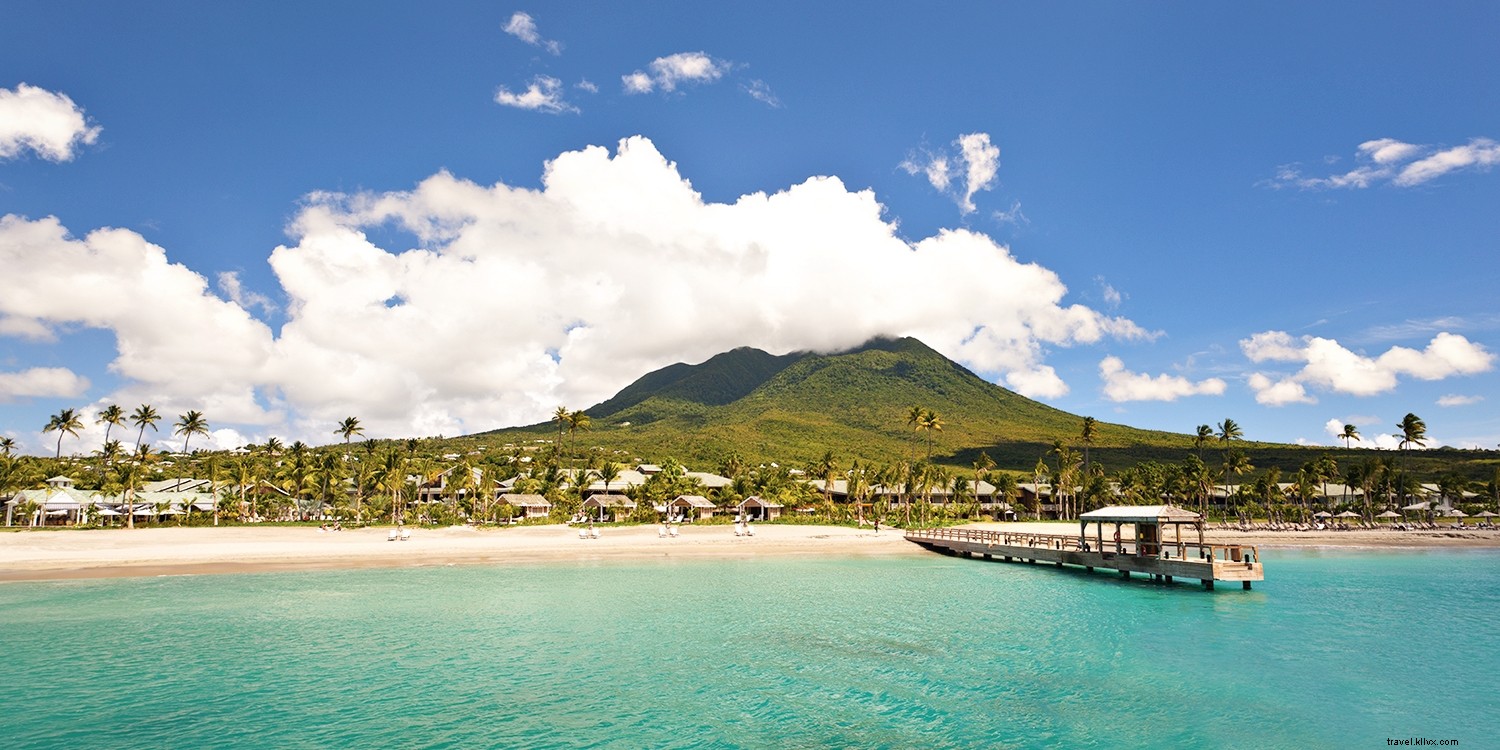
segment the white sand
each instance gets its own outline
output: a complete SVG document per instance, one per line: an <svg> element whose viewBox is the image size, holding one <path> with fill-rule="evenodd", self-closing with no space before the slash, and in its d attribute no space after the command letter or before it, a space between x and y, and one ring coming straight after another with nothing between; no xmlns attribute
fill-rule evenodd
<svg viewBox="0 0 1500 750"><path fill-rule="evenodd" d="M809 555L855 556L928 554L904 540L900 529L869 530L844 527L756 524L754 537L736 537L729 525L681 526L679 538L658 538L658 526L600 527L601 539L578 539L576 528L554 525L480 530L469 528L413 529L410 541L386 541L391 526L323 533L307 527L248 527L17 531L0 533L0 581L371 567L392 567L452 564L535 563L576 560ZM1438 531L1248 532L1209 530L1208 542L1249 544L1265 547L1500 547L1500 531L1442 529ZM1076 523L972 523L975 528L1054 534L1077 534Z"/></svg>
<svg viewBox="0 0 1500 750"><path fill-rule="evenodd" d="M391 526L328 532L302 527L210 527L90 530L55 530L0 533L0 581L337 568L382 567L472 563L518 563L615 558L702 557L746 557L764 555L869 555L922 554L919 547L904 541L901 531L794 525L754 525L754 537L736 537L730 525L679 526L679 537L658 538L658 526L599 527L600 539L579 539L577 529L560 525L478 530L466 527L412 529L409 541L387 541Z"/></svg>

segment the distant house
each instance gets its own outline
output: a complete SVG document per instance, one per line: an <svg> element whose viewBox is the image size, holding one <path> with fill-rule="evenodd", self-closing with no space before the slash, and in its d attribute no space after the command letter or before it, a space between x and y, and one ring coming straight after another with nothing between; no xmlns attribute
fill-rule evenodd
<svg viewBox="0 0 1500 750"><path fill-rule="evenodd" d="M514 509L513 518L526 520L527 519L546 518L551 510L553 504L540 494L516 493L507 493L499 496L496 501L499 505L507 505Z"/></svg>
<svg viewBox="0 0 1500 750"><path fill-rule="evenodd" d="M736 507L738 513L751 520L761 520L766 521L773 520L779 517L784 509L783 505L762 499L758 496L751 496L740 502Z"/></svg>
<svg viewBox="0 0 1500 750"><path fill-rule="evenodd" d="M685 521L706 520L712 517L716 507L714 503L706 498L698 495L680 495L667 504L672 516L673 515L682 517Z"/></svg>
<svg viewBox="0 0 1500 750"><path fill-rule="evenodd" d="M624 495L612 493L593 494L582 503L583 511L592 519L600 521L608 520L617 522L625 520L637 506L635 501Z"/></svg>

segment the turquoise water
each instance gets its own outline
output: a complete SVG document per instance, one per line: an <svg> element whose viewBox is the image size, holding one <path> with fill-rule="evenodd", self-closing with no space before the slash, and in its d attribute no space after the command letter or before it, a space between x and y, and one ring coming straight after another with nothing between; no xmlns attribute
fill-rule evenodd
<svg viewBox="0 0 1500 750"><path fill-rule="evenodd" d="M517 567L451 567L11 584L0 586L0 643L6 686L0 733L9 748L642 747L1384 747L1388 738L1459 739L1461 747L1494 746L1500 736L1500 553L1487 552L1266 553L1269 580L1250 592L1182 585L1169 588L1047 568L927 556L891 559L800 559L560 564Z"/></svg>

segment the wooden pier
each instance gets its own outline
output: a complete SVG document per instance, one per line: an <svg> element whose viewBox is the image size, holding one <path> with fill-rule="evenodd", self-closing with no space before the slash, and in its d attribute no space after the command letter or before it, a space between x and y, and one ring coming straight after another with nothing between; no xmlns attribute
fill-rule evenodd
<svg viewBox="0 0 1500 750"><path fill-rule="evenodd" d="M1083 515L1080 535L1051 535L958 528L909 530L904 538L927 549L960 556L1010 562L1038 563L1117 571L1127 578L1139 572L1165 584L1179 579L1198 580L1209 590L1218 582L1240 582L1247 591L1253 581L1265 580L1256 546L1236 544L1203 544L1202 527L1195 514L1168 506L1143 507L1111 507ZM1181 540L1180 525L1193 525L1199 530L1198 542ZM1166 525L1178 526L1177 540L1164 540L1159 532ZM1106 540L1102 526L1113 522L1115 531ZM1085 532L1089 523L1098 524L1098 532L1091 538ZM1133 527L1129 538L1121 538L1120 530L1127 524Z"/></svg>

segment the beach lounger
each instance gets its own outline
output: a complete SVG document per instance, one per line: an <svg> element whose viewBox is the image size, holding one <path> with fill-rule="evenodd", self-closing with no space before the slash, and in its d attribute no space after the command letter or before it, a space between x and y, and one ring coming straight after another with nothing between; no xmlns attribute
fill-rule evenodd
<svg viewBox="0 0 1500 750"><path fill-rule="evenodd" d="M396 541L398 538L398 533L395 529L391 529L388 534L387 541Z"/></svg>
<svg viewBox="0 0 1500 750"><path fill-rule="evenodd" d="M581 539L588 539L588 532L587 528L581 527L578 530L578 537Z"/></svg>
<svg viewBox="0 0 1500 750"><path fill-rule="evenodd" d="M670 526L668 530L669 535L674 538L678 537L679 533L677 526Z"/></svg>
<svg viewBox="0 0 1500 750"><path fill-rule="evenodd" d="M734 526L734 533L736 537L744 536L744 525L737 523Z"/></svg>
<svg viewBox="0 0 1500 750"><path fill-rule="evenodd" d="M668 533L667 528L664 524L658 528L658 538L666 538Z"/></svg>
<svg viewBox="0 0 1500 750"><path fill-rule="evenodd" d="M410 540L411 536L410 530L403 528L400 533L400 541L406 541Z"/></svg>
<svg viewBox="0 0 1500 750"><path fill-rule="evenodd" d="M599 539L600 535L598 528L591 528L589 531L590 538L595 539Z"/></svg>

